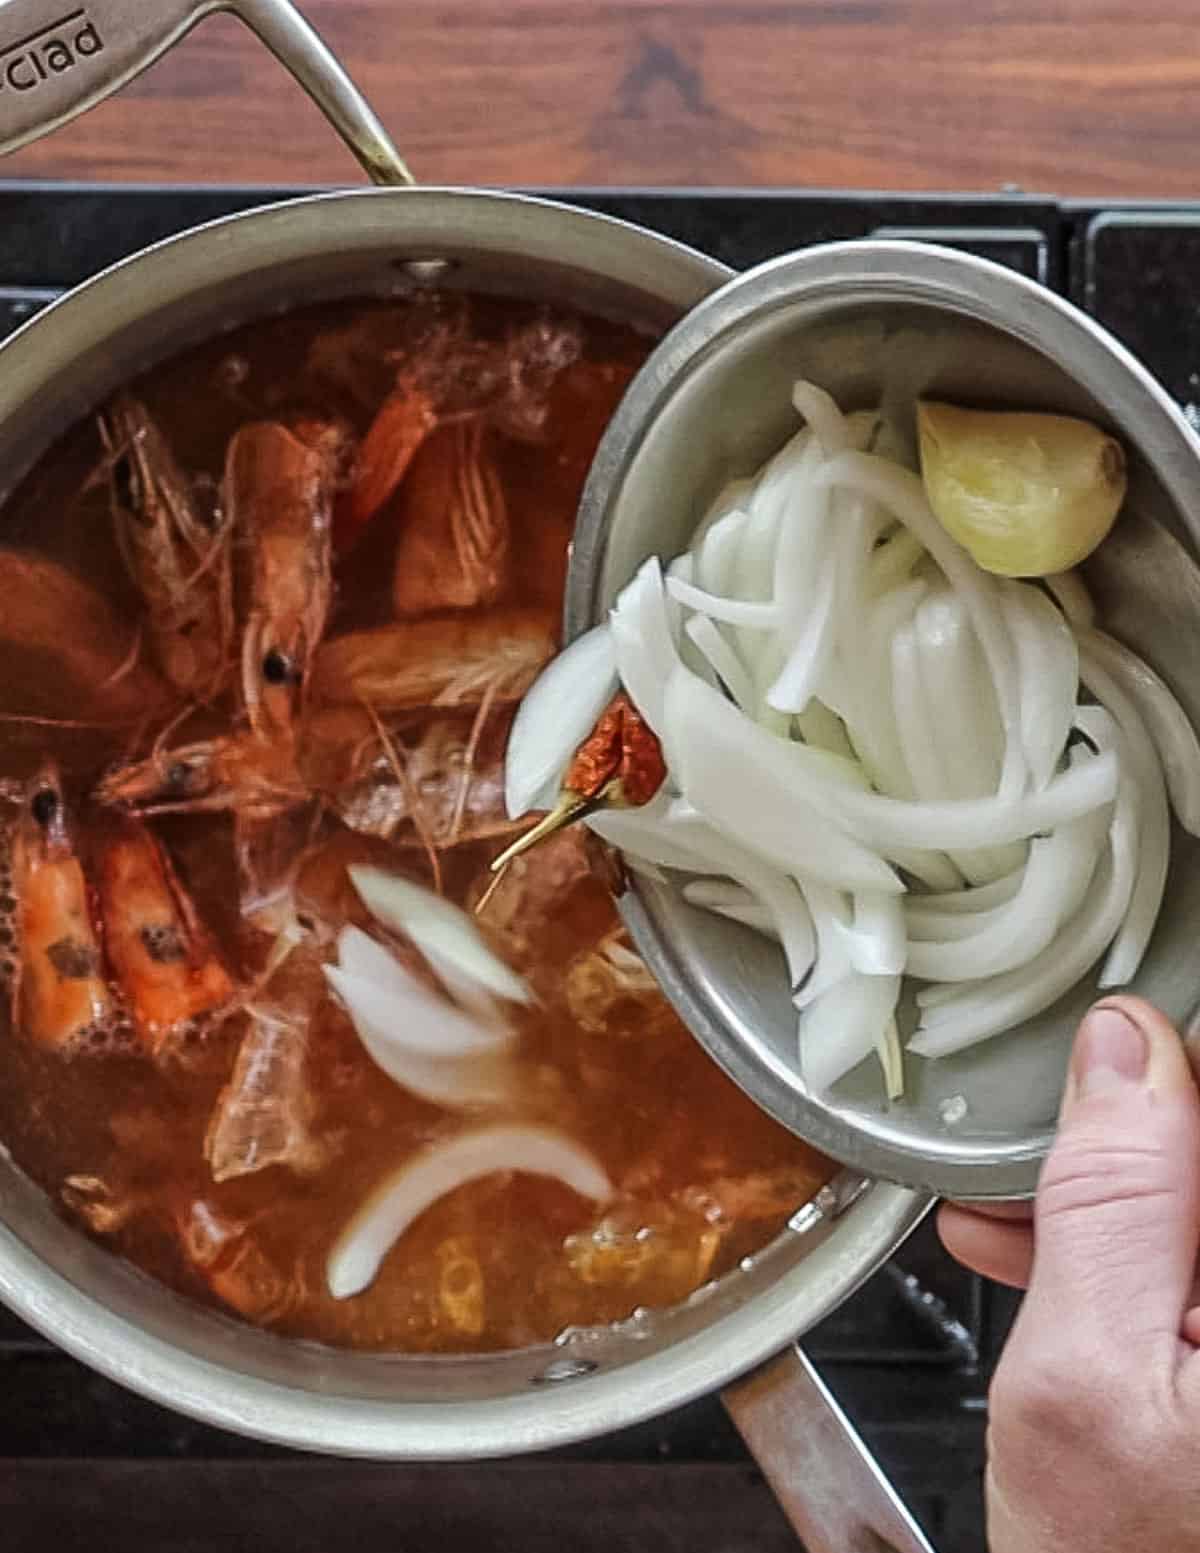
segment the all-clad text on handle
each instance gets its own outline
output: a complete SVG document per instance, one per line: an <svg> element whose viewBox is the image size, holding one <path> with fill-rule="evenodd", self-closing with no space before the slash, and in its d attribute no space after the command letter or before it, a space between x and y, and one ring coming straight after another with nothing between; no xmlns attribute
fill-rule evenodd
<svg viewBox="0 0 1200 1553"><path fill-rule="evenodd" d="M12 150L51 130L103 99L155 60L214 6L201 0L0 0L0 154Z"/></svg>
<svg viewBox="0 0 1200 1553"><path fill-rule="evenodd" d="M38 138L104 99L152 63L205 16L217 10L232 10L250 25L314 99L374 181L387 184L410 183L413 179L374 114L313 28L288 0L0 0L0 156Z"/></svg>

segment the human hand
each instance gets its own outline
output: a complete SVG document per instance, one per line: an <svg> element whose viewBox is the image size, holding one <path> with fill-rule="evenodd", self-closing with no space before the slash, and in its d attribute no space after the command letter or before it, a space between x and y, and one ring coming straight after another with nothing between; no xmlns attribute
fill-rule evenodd
<svg viewBox="0 0 1200 1553"><path fill-rule="evenodd" d="M1185 1553L1200 1549L1200 1342L1200 1096L1181 1040L1165 1018L1142 1000L1119 996L1097 1005L1083 1022L1076 1042L1056 1141L1041 1176L1032 1224L1011 1213L995 1216L948 1205L941 1210L940 1231L949 1252L979 1272L1029 1290L991 1386L987 1496L991 1553Z"/></svg>

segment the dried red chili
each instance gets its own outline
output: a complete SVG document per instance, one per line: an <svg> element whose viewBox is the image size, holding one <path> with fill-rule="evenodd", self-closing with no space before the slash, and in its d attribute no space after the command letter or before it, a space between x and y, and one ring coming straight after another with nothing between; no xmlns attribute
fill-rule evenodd
<svg viewBox="0 0 1200 1553"><path fill-rule="evenodd" d="M555 806L542 819L501 854L491 865L493 871L502 870L514 857L584 815L605 807L638 807L650 801L666 778L666 765L658 739L624 692L615 696L573 758Z"/></svg>
<svg viewBox="0 0 1200 1553"><path fill-rule="evenodd" d="M666 767L659 741L627 696L621 692L612 701L572 761L563 784L564 794L569 792L585 799L605 798L607 802L623 806L641 806L652 798L666 778Z"/></svg>

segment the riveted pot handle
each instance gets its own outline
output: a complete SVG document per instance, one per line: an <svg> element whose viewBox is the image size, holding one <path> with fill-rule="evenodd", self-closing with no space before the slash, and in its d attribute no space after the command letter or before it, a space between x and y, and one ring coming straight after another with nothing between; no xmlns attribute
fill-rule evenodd
<svg viewBox="0 0 1200 1553"><path fill-rule="evenodd" d="M723 1392L724 1403L808 1553L934 1553L933 1549L802 1350L794 1344L775 1359Z"/></svg>
<svg viewBox="0 0 1200 1553"><path fill-rule="evenodd" d="M150 65L205 16L220 10L232 11L252 28L313 98L372 179L381 184L411 183L413 178L373 112L314 29L288 0L0 0L0 155L32 141L98 103Z"/></svg>

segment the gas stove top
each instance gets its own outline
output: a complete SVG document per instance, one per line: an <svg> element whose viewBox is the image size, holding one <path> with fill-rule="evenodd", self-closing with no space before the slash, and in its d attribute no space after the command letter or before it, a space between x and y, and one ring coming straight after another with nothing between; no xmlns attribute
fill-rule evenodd
<svg viewBox="0 0 1200 1553"><path fill-rule="evenodd" d="M100 1547L207 1549L223 1544L262 1553L346 1544L456 1553L503 1547L533 1553L684 1549L692 1553L785 1553L795 1540L716 1399L710 1398L633 1430L533 1460L468 1466L398 1467L322 1462L218 1432L148 1404L86 1370L0 1309L0 1521L6 1550ZM1113 330L1161 379L1200 429L1200 207L1070 205L1015 193L963 198L829 193L575 191L557 196L661 231L741 268L807 243L876 235L931 240L983 254L1061 291ZM946 1553L983 1553L981 1480L988 1380L1016 1308L1016 1297L952 1265L927 1224L889 1265L805 1340L807 1349L937 1546ZM189 226L302 190L129 189L0 183L0 338L65 289L139 248Z"/></svg>

